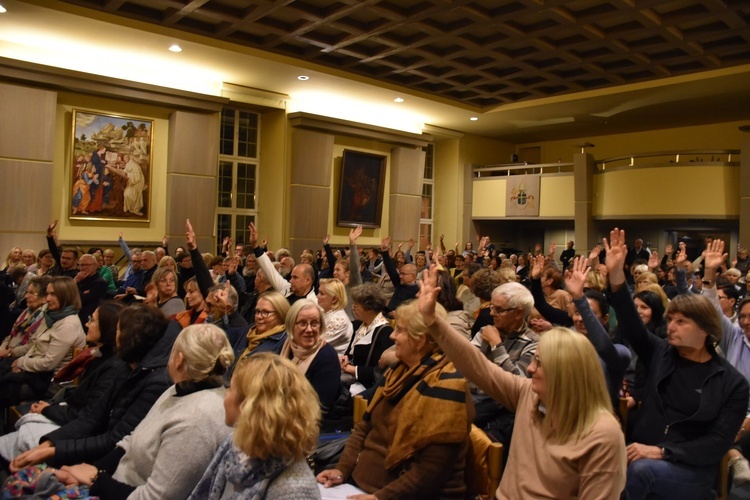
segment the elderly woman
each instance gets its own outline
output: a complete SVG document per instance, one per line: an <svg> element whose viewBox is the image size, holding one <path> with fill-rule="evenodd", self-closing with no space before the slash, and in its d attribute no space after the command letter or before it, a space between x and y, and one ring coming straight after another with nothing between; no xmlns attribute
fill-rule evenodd
<svg viewBox="0 0 750 500"><path fill-rule="evenodd" d="M27 307L16 320L9 334L0 344L0 358L14 359L26 354L31 347L31 340L34 335L44 323L46 310L46 297L47 285L51 281L51 277L35 277L30 280L25 293Z"/></svg>
<svg viewBox="0 0 750 500"><path fill-rule="evenodd" d="M372 387L376 382L376 371L380 357L393 343L390 335L393 330L383 314L386 304L382 289L373 283L366 283L352 289L353 310L356 318L362 322L360 326L353 336L345 354L340 357L341 370L366 388Z"/></svg>
<svg viewBox="0 0 750 500"><path fill-rule="evenodd" d="M322 332L325 331L325 318L322 308L310 299L302 299L295 302L291 307L287 315L285 325L289 335L281 350L281 356L291 360L305 376L314 388L319 398L323 415L327 414L333 407L339 392L341 371L337 353L334 348L327 344Z"/></svg>
<svg viewBox="0 0 750 500"><path fill-rule="evenodd" d="M221 377L235 358L224 331L212 324L190 325L182 331L175 341L168 364L168 371L174 384L166 390L131 434L122 439L113 451L95 464L81 464L64 467L55 473L58 479L68 486L77 485L90 486L90 495L105 498L153 499L183 499L189 494L208 465L216 451L232 430L224 425L225 415L221 402L225 394ZM187 445L191 453L184 453Z"/></svg>
<svg viewBox="0 0 750 500"><path fill-rule="evenodd" d="M662 339L650 333L639 317L628 291L624 269L627 252L624 231L615 228L610 234L609 244L605 241L612 302L625 337L646 367L647 373L644 384L642 405L632 418L633 426L629 430L627 492L629 498L670 497L688 499L706 498L711 490L720 461L730 448L744 419L748 406L748 382L728 361L717 354L713 345L721 336L721 325L719 316L709 300L702 296L690 293L679 294L671 302L667 310L667 339ZM716 264L723 255L708 250L705 258L708 288L712 287Z"/></svg>
<svg viewBox="0 0 750 500"><path fill-rule="evenodd" d="M185 310L185 306L177 292L177 277L175 271L167 267L159 267L154 273L151 282L155 285L158 294L157 299L157 307L163 312L166 317L170 317Z"/></svg>
<svg viewBox="0 0 750 500"><path fill-rule="evenodd" d="M101 303L89 320L86 341L90 346L59 370L55 377L55 381L67 381L79 377L79 384L56 395L54 402L40 401L31 405L30 412L22 417L16 424L17 432L13 432L0 437L0 455L9 461L20 454L36 446L42 436L75 419L87 406L96 403L100 397L113 389L118 370L124 362L114 355L116 349L115 342L117 325L123 306L120 302L106 301Z"/></svg>
<svg viewBox="0 0 750 500"><path fill-rule="evenodd" d="M500 499L533 498L553 498L561 500L583 498L619 499L625 483L625 445L619 424L614 417L599 359L595 350L587 339L564 328L554 328L543 335L528 370L531 378L514 376L489 360L459 333L454 331L440 315L435 313L436 297L440 290L436 286L436 269L424 279L419 299L419 309L431 335L464 375L486 393L506 407L525 417L524 424L514 426L509 458L496 497Z"/></svg>
<svg viewBox="0 0 750 500"><path fill-rule="evenodd" d="M71 277L55 277L48 283L46 296L47 310L45 316L43 330L38 333L26 354L13 361L10 373L6 373L0 377L0 407L7 407L19 403L22 387L28 386L34 397L41 397L49 386L51 377L59 368L72 359L73 349L85 347L85 334L78 316L81 304L77 285Z"/></svg>
<svg viewBox="0 0 750 500"><path fill-rule="evenodd" d="M396 328L392 333L398 362L385 374L385 382L377 388L363 420L355 428L335 469L321 472L318 476L318 481L328 487L352 478L361 489L370 494L359 498L465 498L464 468L469 429L473 418L473 410L466 382L436 344L429 332L416 300L402 305L395 310ZM437 314L444 319L446 314L442 306L437 305Z"/></svg>
<svg viewBox="0 0 750 500"><path fill-rule="evenodd" d="M226 424L235 427L233 435L222 444L189 498L191 500L218 500L228 498L306 499L319 497L319 492L310 468L305 458L317 445L320 407L313 388L296 366L290 361L270 353L262 353L239 361L224 402Z"/></svg>
<svg viewBox="0 0 750 500"><path fill-rule="evenodd" d="M325 320L326 330L325 337L326 343L335 349L339 355L343 355L346 351L353 333L353 326L345 310L348 302L346 290L344 285L339 279L321 279L319 287L319 292L317 296L318 303L323 309L325 313Z"/></svg>

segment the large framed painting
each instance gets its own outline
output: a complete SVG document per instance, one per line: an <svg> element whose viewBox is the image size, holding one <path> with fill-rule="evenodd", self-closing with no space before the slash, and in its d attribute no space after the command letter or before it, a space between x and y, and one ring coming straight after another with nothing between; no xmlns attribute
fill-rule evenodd
<svg viewBox="0 0 750 500"><path fill-rule="evenodd" d="M376 228L381 226L381 222L386 164L386 156L345 149L343 153L337 217L337 225L347 227L362 226L368 228Z"/></svg>
<svg viewBox="0 0 750 500"><path fill-rule="evenodd" d="M71 155L69 219L149 222L151 210L151 189L153 138L153 120L136 117L105 114L86 110L74 109L73 114Z"/></svg>

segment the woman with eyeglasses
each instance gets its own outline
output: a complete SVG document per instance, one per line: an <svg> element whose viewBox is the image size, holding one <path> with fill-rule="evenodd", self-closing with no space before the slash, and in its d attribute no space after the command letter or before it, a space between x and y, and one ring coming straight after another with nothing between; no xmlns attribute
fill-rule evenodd
<svg viewBox="0 0 750 500"><path fill-rule="evenodd" d="M44 316L44 323L25 355L14 360L10 367L10 372L4 372L0 378L0 407L12 406L20 401L22 389L27 387L34 398L42 397L49 386L52 375L72 358L74 348L85 348L85 334L78 315L81 305L78 287L74 279L67 277L54 277L47 286L46 295L47 311Z"/></svg>
<svg viewBox="0 0 750 500"><path fill-rule="evenodd" d="M9 334L0 344L0 358L4 359L0 363L9 365L14 359L24 355L30 349L33 336L44 323L44 318L46 311L46 294L47 284L51 281L51 277L39 276L31 279L26 290L25 297L27 307L19 316L15 322Z"/></svg>
<svg viewBox="0 0 750 500"><path fill-rule="evenodd" d="M280 352L281 356L292 361L312 385L318 395L323 416L327 414L333 407L339 393L341 371L338 356L335 349L326 343L325 336L325 317L322 308L312 300L304 299L295 302L291 307L286 317L286 330L289 334Z"/></svg>
<svg viewBox="0 0 750 500"><path fill-rule="evenodd" d="M157 294L157 307L163 312L166 317L170 317L186 310L182 300L177 293L177 276L174 270L168 267L159 267L154 273L151 282L156 286Z"/></svg>
<svg viewBox="0 0 750 500"><path fill-rule="evenodd" d="M259 352L270 352L279 353L287 338L286 328L284 322L290 307L288 300L278 292L270 291L261 294L258 298L254 314L255 324L249 328L246 336L247 340L247 346L237 360Z"/></svg>
<svg viewBox="0 0 750 500"><path fill-rule="evenodd" d="M489 360L463 336L454 330L440 314L436 314L437 271L434 267L424 278L419 297L419 310L429 333L464 376L504 406L525 417L524 425L514 426L510 451L501 483L496 493L497 499L544 498L561 500L582 498L619 499L625 484L626 459L624 439L618 422L614 417L601 365L595 349L586 337L560 327L549 330L542 336L527 372L531 378L514 376Z"/></svg>
<svg viewBox="0 0 750 500"><path fill-rule="evenodd" d="M113 389L118 375L122 370L123 361L116 356L116 332L120 314L124 306L119 302L104 300L88 320L86 340L89 346L59 370L55 377L55 382L71 381L75 378L79 378L79 383L61 390L51 401L39 401L31 405L29 412L16 423L16 431L0 437L0 455L8 461L37 445L41 437L75 419L82 410L98 401L100 397Z"/></svg>

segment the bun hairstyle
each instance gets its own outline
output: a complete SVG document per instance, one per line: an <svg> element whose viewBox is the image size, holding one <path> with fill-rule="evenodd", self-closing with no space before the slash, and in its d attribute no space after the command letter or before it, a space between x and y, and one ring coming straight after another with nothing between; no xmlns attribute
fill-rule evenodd
<svg viewBox="0 0 750 500"><path fill-rule="evenodd" d="M203 381L215 377L222 377L232 364L235 358L233 350L224 331L213 324L202 323L186 327L178 336L174 343L173 349L181 353L184 358L186 373L189 380L195 382Z"/></svg>

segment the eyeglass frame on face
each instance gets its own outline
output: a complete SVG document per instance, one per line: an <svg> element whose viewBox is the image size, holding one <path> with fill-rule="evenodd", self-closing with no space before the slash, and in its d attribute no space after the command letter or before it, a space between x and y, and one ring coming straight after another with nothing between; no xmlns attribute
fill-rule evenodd
<svg viewBox="0 0 750 500"><path fill-rule="evenodd" d="M725 295L718 295L717 293L717 298L720 300L725 299L729 299L729 297Z"/></svg>
<svg viewBox="0 0 750 500"><path fill-rule="evenodd" d="M535 353L532 357L532 360L537 368L543 368L543 366L541 358Z"/></svg>
<svg viewBox="0 0 750 500"><path fill-rule="evenodd" d="M300 328L304 331L309 327L314 331L320 329L321 325L322 324L318 321L307 322L305 321L298 321L294 323L294 326Z"/></svg>
<svg viewBox="0 0 750 500"><path fill-rule="evenodd" d="M270 317L275 314L276 314L276 310L263 310L257 309L254 311L254 315L259 317L262 319L266 319Z"/></svg>
<svg viewBox="0 0 750 500"><path fill-rule="evenodd" d="M490 303L489 307L491 314L493 314L499 316L509 311L517 309L521 309L518 307L512 307L501 309L499 309L495 306L491 304Z"/></svg>

